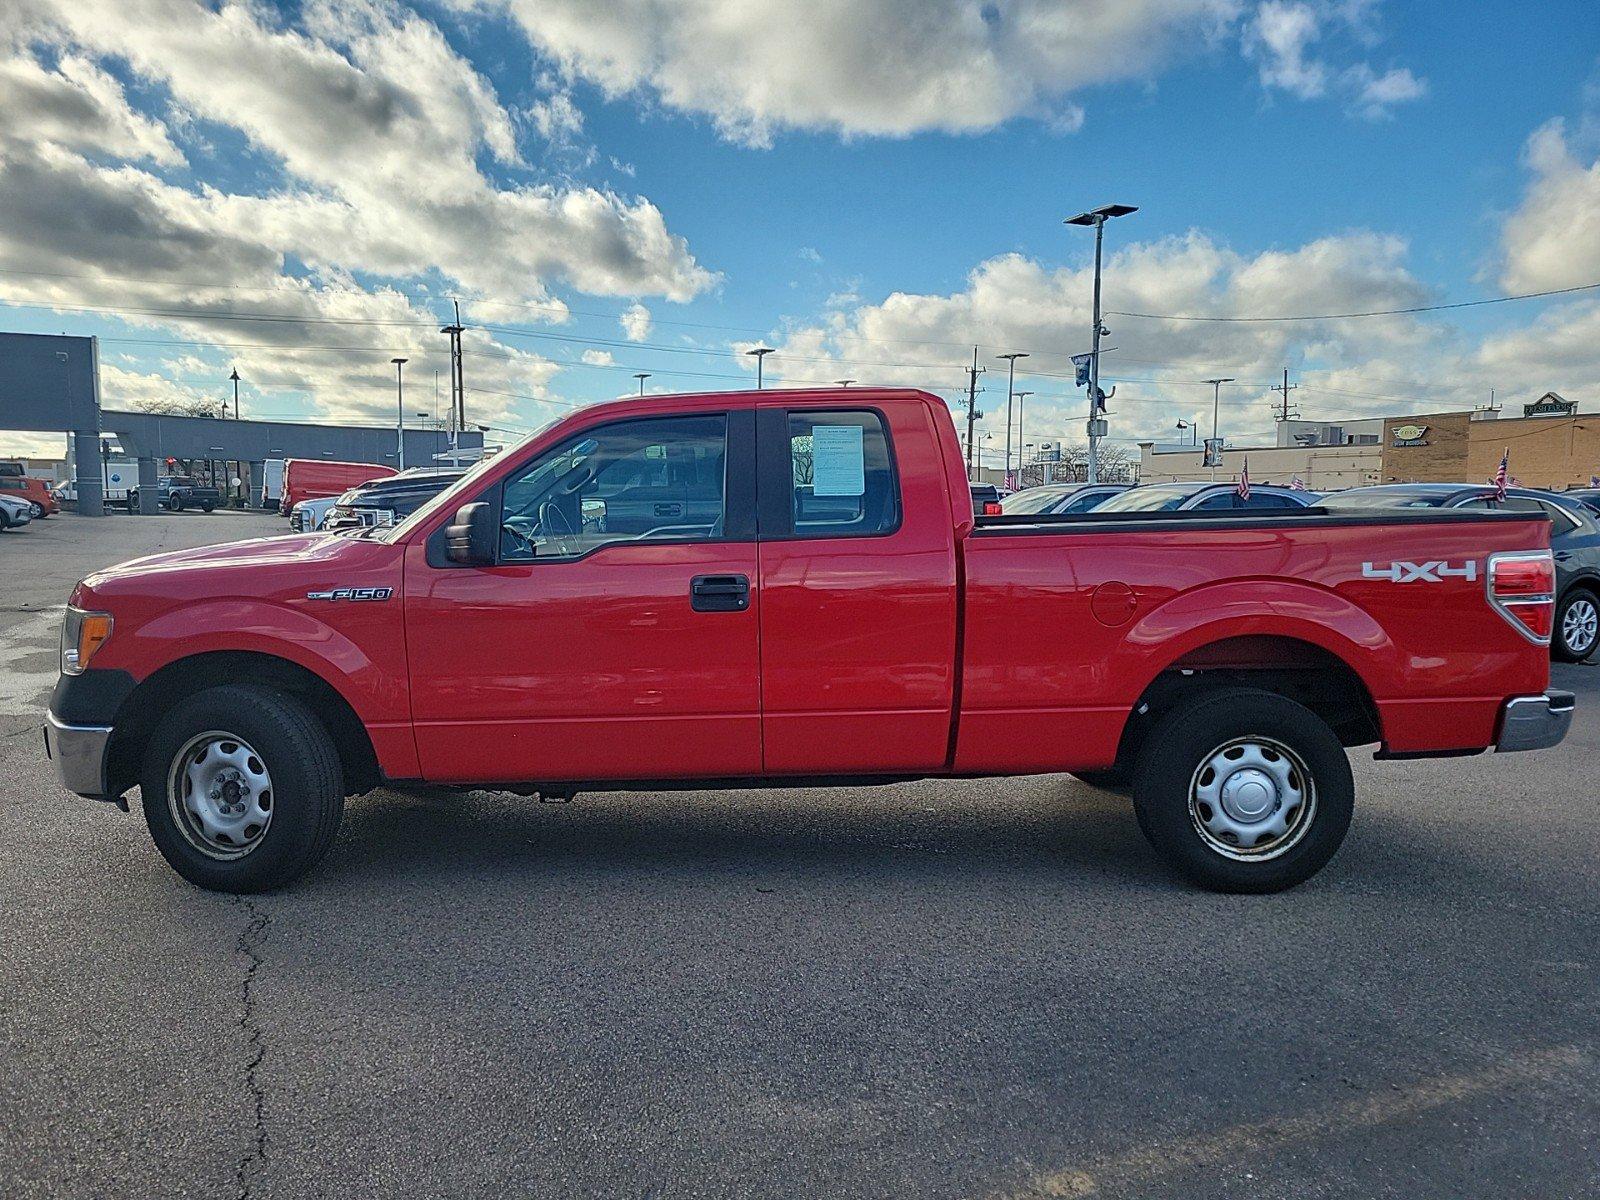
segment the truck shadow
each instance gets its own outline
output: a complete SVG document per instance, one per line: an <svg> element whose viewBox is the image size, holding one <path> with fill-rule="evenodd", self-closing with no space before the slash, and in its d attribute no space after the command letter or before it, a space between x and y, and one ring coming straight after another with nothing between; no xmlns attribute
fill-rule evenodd
<svg viewBox="0 0 1600 1200"><path fill-rule="evenodd" d="M1165 890L1182 886L1165 871L1142 839L1127 800L1062 777L842 790L582 794L571 803L552 804L498 792L375 792L348 802L342 835L318 876L350 885L372 875L542 871L556 865L619 872L658 868L725 871L846 870L893 877L957 875L978 866L999 864L1023 874L1040 867L1058 876L1081 874L1108 883Z"/></svg>

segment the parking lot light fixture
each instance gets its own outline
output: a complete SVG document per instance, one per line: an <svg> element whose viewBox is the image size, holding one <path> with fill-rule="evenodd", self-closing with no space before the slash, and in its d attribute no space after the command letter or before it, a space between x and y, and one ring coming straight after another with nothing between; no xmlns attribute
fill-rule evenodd
<svg viewBox="0 0 1600 1200"><path fill-rule="evenodd" d="M645 393L645 383L648 378L652 377L652 373L646 372L637 372L633 377L638 381L639 389L639 395L642 397Z"/></svg>
<svg viewBox="0 0 1600 1200"><path fill-rule="evenodd" d="M1101 320L1101 287L1103 228L1106 220L1137 212L1137 206L1111 204L1075 215L1064 222L1070 225L1092 227L1095 231L1095 240L1091 356L1090 360L1087 483L1098 483L1097 455L1099 438L1097 422L1099 418L1099 343L1104 331Z"/></svg>
<svg viewBox="0 0 1600 1200"><path fill-rule="evenodd" d="M771 354L775 350L763 346L746 351L747 356L755 357L757 365L757 390L763 390L763 364L765 356Z"/></svg>

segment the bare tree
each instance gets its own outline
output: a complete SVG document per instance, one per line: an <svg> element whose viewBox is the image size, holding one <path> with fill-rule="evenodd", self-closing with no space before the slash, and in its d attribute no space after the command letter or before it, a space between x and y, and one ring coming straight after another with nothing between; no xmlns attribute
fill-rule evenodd
<svg viewBox="0 0 1600 1200"><path fill-rule="evenodd" d="M1098 473L1100 482L1113 483L1131 483L1137 480L1137 461L1124 446L1102 444L1098 451ZM1088 477L1087 446L1063 446L1061 462L1042 465L1050 469L1049 480L1056 482L1086 482ZM1029 482L1043 482L1040 478Z"/></svg>
<svg viewBox="0 0 1600 1200"><path fill-rule="evenodd" d="M130 406L136 411L158 415L216 417L223 407L222 402L191 398L160 397L150 398L131 399Z"/></svg>

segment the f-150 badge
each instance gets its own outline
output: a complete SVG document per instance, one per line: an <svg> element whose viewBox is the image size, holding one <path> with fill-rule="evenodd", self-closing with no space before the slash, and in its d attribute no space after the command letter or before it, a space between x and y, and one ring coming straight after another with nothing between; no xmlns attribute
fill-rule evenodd
<svg viewBox="0 0 1600 1200"><path fill-rule="evenodd" d="M1428 583L1441 583L1447 578L1458 578L1473 582L1478 576L1476 560L1467 560L1458 565L1445 561L1432 561L1421 563L1405 561L1396 561L1382 567L1370 562L1363 563L1362 574L1365 579L1382 579L1397 583L1423 582Z"/></svg>
<svg viewBox="0 0 1600 1200"><path fill-rule="evenodd" d="M310 600L320 600L337 601L341 600L362 601L386 601L392 596L392 587L339 587L331 590L308 592L305 597Z"/></svg>

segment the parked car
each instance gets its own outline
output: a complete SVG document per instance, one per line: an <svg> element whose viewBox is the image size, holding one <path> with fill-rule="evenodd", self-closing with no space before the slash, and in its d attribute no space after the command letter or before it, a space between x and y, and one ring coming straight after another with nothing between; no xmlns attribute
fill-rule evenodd
<svg viewBox="0 0 1600 1200"><path fill-rule="evenodd" d="M60 502L48 480L31 476L0 475L0 494L19 500L27 504L32 519L40 519L60 512Z"/></svg>
<svg viewBox="0 0 1600 1200"><path fill-rule="evenodd" d="M1130 489L1132 484L1097 484L1063 483L1037 486L1013 494L1000 502L1002 515L1013 516L1034 514L1050 515L1089 512L1110 498Z"/></svg>
<svg viewBox="0 0 1600 1200"><path fill-rule="evenodd" d="M284 459L281 511L290 515L301 501L312 499L335 498L351 488L375 479L396 475L394 468L376 464L306 459Z"/></svg>
<svg viewBox="0 0 1600 1200"><path fill-rule="evenodd" d="M1230 482L1175 482L1146 485L1128 489L1098 504L1093 511L1102 513L1131 512L1209 511L1243 509L1297 509L1319 503L1318 494L1270 485L1251 485L1248 498L1239 495L1237 484Z"/></svg>
<svg viewBox="0 0 1600 1200"><path fill-rule="evenodd" d="M1565 499L1576 500L1596 515L1600 515L1600 488L1585 487L1568 489L1556 494Z"/></svg>
<svg viewBox="0 0 1600 1200"><path fill-rule="evenodd" d="M337 501L337 497L329 496L298 502L289 515L290 529L295 532L316 532L322 530L327 517Z"/></svg>
<svg viewBox="0 0 1600 1200"><path fill-rule="evenodd" d="M158 506L176 513L187 508L199 508L208 514L222 503L221 491L213 486L199 484L190 476L159 476L157 482ZM134 486L128 489L126 503L128 513L138 513L140 487Z"/></svg>
<svg viewBox="0 0 1600 1200"><path fill-rule="evenodd" d="M999 511L1001 496L999 488L993 484L971 483L969 489L974 515L985 515Z"/></svg>
<svg viewBox="0 0 1600 1200"><path fill-rule="evenodd" d="M323 527L329 530L391 525L409 515L424 503L461 478L464 472L460 470L413 469L382 480L371 481L340 496L326 516Z"/></svg>
<svg viewBox="0 0 1600 1200"><path fill-rule="evenodd" d="M0 493L0 529L8 530L22 527L30 523L32 518L30 506L26 501L9 494Z"/></svg>
<svg viewBox="0 0 1600 1200"><path fill-rule="evenodd" d="M1563 661L1581 661L1594 652L1600 639L1600 518L1575 495L1524 488L1508 488L1505 500L1498 500L1495 488L1489 484L1417 483L1360 487L1325 497L1321 505L1331 510L1390 508L1433 508L1503 510L1540 514L1549 518L1556 571L1556 594L1552 654Z"/></svg>
<svg viewBox="0 0 1600 1200"><path fill-rule="evenodd" d="M392 780L570 796L574 791L637 786L695 788L1102 771L1131 772L1139 825L1167 863L1208 888L1258 893L1292 886L1320 870L1344 839L1355 796L1346 746L1377 745L1384 759L1535 749L1561 741L1572 718L1573 693L1547 690L1554 581L1548 519L1519 511L1236 511L1040 516L1025 524L978 525L971 511L956 434L940 397L912 390L853 388L637 398L583 408L472 471L397 525L361 537L293 538L190 549L96 572L72 592L45 739L68 789L116 801L137 785L154 842L178 873L202 887L245 893L279 886L307 871L332 845L346 798Z"/></svg>

